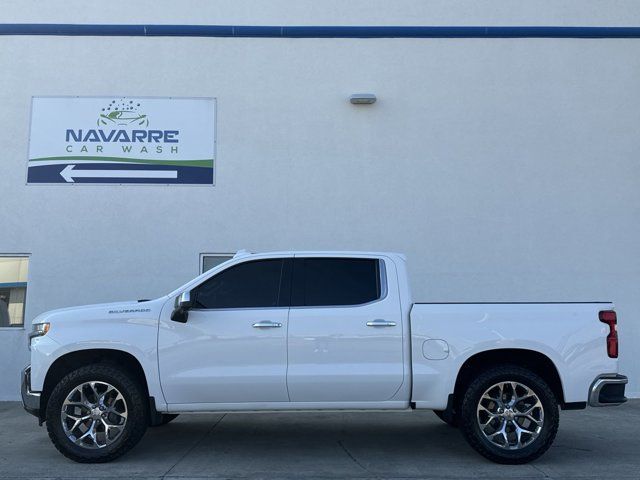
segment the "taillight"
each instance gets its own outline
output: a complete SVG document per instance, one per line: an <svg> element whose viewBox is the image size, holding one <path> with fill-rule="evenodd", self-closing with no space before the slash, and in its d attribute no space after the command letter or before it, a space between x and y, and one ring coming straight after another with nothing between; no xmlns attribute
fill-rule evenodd
<svg viewBox="0 0 640 480"><path fill-rule="evenodd" d="M609 358L618 358L618 344L617 323L617 319L616 312L612 310L605 311L599 311L599 320L609 326L609 333L606 339L607 351Z"/></svg>

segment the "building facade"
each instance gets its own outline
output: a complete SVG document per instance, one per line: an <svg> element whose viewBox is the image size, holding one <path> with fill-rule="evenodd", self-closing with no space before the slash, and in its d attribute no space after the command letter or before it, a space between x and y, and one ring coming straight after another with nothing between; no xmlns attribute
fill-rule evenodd
<svg viewBox="0 0 640 480"><path fill-rule="evenodd" d="M27 333L34 318L46 310L75 305L161 296L243 247L250 250L389 250L407 253L415 299L422 301L614 301L619 314L621 372L629 376L628 393L640 396L640 290L640 89L640 38L606 38L606 27L640 26L640 7L635 1L617 2L615 11L596 1L539 1L515 6L507 0L475 2L453 1L310 1L127 2L118 0L96 8L78 0L41 3L6 1L0 22L8 25L0 36L0 140L3 146L0 199L0 401L19 398L19 371L28 362ZM50 146L35 125L58 127L55 111L45 118L33 98L97 98L213 99L215 110L205 143L214 146L213 180L206 184L131 184L120 182L36 182L27 174L35 141ZM290 26L576 26L601 28L602 38L554 35L541 38L503 36L467 38L393 36L373 38L326 37L307 29L305 38L248 36L156 36L103 34L10 34L12 24L76 24ZM351 94L375 94L374 104L352 104ZM72 117L67 108L58 111L60 122ZM514 319L514 328L537 328Z"/></svg>

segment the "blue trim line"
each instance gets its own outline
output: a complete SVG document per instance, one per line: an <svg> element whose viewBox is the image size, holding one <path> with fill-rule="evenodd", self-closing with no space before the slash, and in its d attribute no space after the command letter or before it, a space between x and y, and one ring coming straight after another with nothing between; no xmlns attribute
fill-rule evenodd
<svg viewBox="0 0 640 480"><path fill-rule="evenodd" d="M27 286L27 282L9 282L5 283L0 283L0 288L26 288Z"/></svg>
<svg viewBox="0 0 640 480"><path fill-rule="evenodd" d="M0 24L0 35L96 36L142 36L146 37L161 36L196 37L257 37L280 38L640 38L640 27L572 27L550 26L243 26L221 25L146 25L66 24Z"/></svg>

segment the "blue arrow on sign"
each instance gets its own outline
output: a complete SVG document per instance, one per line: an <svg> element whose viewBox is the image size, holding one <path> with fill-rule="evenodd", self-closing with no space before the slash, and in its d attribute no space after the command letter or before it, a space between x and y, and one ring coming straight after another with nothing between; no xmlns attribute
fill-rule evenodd
<svg viewBox="0 0 640 480"><path fill-rule="evenodd" d="M76 165L70 164L60 171L61 177L68 183L74 183L74 178L129 178L127 179L136 178L145 179L149 178L158 179L177 179L177 170L96 170L92 169L82 170L76 168Z"/></svg>

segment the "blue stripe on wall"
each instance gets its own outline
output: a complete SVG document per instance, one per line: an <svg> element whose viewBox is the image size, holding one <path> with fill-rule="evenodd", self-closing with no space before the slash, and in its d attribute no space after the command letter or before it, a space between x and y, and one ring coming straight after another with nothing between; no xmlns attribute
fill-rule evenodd
<svg viewBox="0 0 640 480"><path fill-rule="evenodd" d="M106 36L144 36L217 37L258 37L281 38L640 38L640 27L571 27L549 26L242 26L220 25L121 25L75 24L0 24L0 35Z"/></svg>
<svg viewBox="0 0 640 480"><path fill-rule="evenodd" d="M8 282L4 283L0 283L0 288L26 288L27 286L27 282Z"/></svg>

